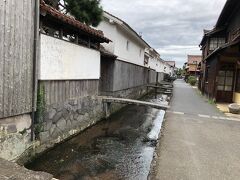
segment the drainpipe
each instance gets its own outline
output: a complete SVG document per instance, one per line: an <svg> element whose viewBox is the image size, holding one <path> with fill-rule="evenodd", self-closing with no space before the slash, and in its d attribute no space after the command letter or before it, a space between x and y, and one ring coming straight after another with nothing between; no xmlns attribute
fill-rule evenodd
<svg viewBox="0 0 240 180"><path fill-rule="evenodd" d="M35 4L34 27L34 41L33 58L33 77L32 82L33 86L32 99L32 106L31 123L31 141L34 141L34 124L35 120L36 102L36 95L37 89L38 75L37 70L38 60L38 56L39 38L39 8L40 8L39 4L40 4L39 0L35 0Z"/></svg>

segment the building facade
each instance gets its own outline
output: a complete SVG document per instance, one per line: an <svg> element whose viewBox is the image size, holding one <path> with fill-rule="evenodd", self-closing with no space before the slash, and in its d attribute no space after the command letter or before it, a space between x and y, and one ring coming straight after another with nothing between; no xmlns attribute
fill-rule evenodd
<svg viewBox="0 0 240 180"><path fill-rule="evenodd" d="M235 102L240 103L240 77L239 73L240 55L240 2L236 0L228 0L225 5L223 9L213 30L204 30L204 35L200 45L202 51L203 59L201 66L203 72L200 88L202 92L210 98L218 102Z"/></svg>
<svg viewBox="0 0 240 180"><path fill-rule="evenodd" d="M188 59L186 65L186 71L187 75L195 76L199 76L200 74L199 63L203 62L202 61L202 56L200 55L188 55Z"/></svg>
<svg viewBox="0 0 240 180"><path fill-rule="evenodd" d="M151 47L125 22L111 14L104 11L104 16L103 20L98 27L98 29L102 30L106 36L110 38L112 42L108 44L103 44L103 48L113 57L107 57L103 55L101 61L101 81L100 90L103 95L108 95L124 97L132 97L131 93L137 91L142 92L146 89L145 85L149 83L155 83L157 75L155 69L153 69L149 66L150 56L146 63L146 57L145 50Z"/></svg>

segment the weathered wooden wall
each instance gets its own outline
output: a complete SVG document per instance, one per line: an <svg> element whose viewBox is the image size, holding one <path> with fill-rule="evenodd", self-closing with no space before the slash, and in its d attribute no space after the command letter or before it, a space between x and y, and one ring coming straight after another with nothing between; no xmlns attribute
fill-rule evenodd
<svg viewBox="0 0 240 180"><path fill-rule="evenodd" d="M101 74L100 91L105 92L111 92L125 90L127 89L145 85L149 83L155 83L156 81L156 72L153 70L149 70L148 68L121 61L118 60L114 61L110 61L102 59L101 64Z"/></svg>
<svg viewBox="0 0 240 180"><path fill-rule="evenodd" d="M0 118L31 112L32 90L32 61L33 57L34 17L34 0L0 0Z"/></svg>
<svg viewBox="0 0 240 180"><path fill-rule="evenodd" d="M149 83L156 83L157 79L157 72L153 70L150 70L149 73Z"/></svg>
<svg viewBox="0 0 240 180"><path fill-rule="evenodd" d="M164 79L164 73L162 72L158 72L158 81L159 83L163 81Z"/></svg>
<svg viewBox="0 0 240 180"><path fill-rule="evenodd" d="M113 91L118 91L135 87L143 85L147 83L148 71L146 68L132 64L121 61L115 61L114 66L113 85Z"/></svg>
<svg viewBox="0 0 240 180"><path fill-rule="evenodd" d="M98 95L98 88L99 80L75 80L69 81L62 80L60 81L40 81L40 84L43 88L44 86L45 94L46 105L52 105L58 103L63 103L67 101L67 100L79 98L79 97L94 96Z"/></svg>
<svg viewBox="0 0 240 180"><path fill-rule="evenodd" d="M101 60L101 72L99 86L99 90L103 92L112 91L113 89L113 81L114 63L115 61L110 59L106 59L106 58Z"/></svg>
<svg viewBox="0 0 240 180"><path fill-rule="evenodd" d="M206 95L210 98L215 98L216 96L216 79L218 68L217 70L218 62L218 58L216 57L211 58L213 59L208 60L206 66L209 67L208 72L208 74L205 80L205 86L204 91Z"/></svg>

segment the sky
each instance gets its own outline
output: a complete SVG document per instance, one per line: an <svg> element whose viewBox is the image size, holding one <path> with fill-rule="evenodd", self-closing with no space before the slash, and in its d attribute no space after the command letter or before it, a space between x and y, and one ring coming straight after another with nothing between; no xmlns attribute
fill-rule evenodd
<svg viewBox="0 0 240 180"><path fill-rule="evenodd" d="M203 29L212 29L216 23L219 16L226 1L227 0L102 0L101 3L105 11L109 12L123 20L127 23L137 32L142 34L144 40L148 42L151 46L159 52L162 59L167 60L175 60L178 67L182 67L187 60L187 54L196 55L200 55L201 52L198 46L203 36Z"/></svg>

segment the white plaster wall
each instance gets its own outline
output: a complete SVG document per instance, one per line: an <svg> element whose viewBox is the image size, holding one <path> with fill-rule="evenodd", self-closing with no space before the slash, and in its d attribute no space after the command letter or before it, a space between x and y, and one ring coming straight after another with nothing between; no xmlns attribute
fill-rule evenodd
<svg viewBox="0 0 240 180"><path fill-rule="evenodd" d="M103 31L106 37L114 41L108 44L103 44L104 47L109 51L113 53L117 56L118 56L118 59L123 61L135 64L142 66L144 66L144 59L145 47L138 42L135 38L124 30L120 26L115 23L111 24L107 18L105 18L100 24L97 28ZM128 51L126 47L127 41L129 41L129 49ZM141 53L140 55L140 51L141 49Z"/></svg>
<svg viewBox="0 0 240 180"><path fill-rule="evenodd" d="M164 69L164 73L169 74L170 76L171 72L171 69L169 64L168 63L164 63L164 67L167 67Z"/></svg>
<svg viewBox="0 0 240 180"><path fill-rule="evenodd" d="M99 79L100 75L100 52L95 50L84 47L68 42L55 38L45 35L41 34L41 46L40 69L39 80L61 80L92 79Z"/></svg>
<svg viewBox="0 0 240 180"><path fill-rule="evenodd" d="M102 44L106 50L107 50L112 53L114 53L114 46L116 39L117 33L116 29L116 25L112 24L110 24L108 19L105 18L99 25L97 28L98 29L103 31L105 36L111 40L113 42L107 43Z"/></svg>
<svg viewBox="0 0 240 180"><path fill-rule="evenodd" d="M117 55L119 60L125 61L128 62L142 66L144 66L144 61L145 47L144 47L134 40L134 38L130 36L119 28L117 28L117 37L115 41L115 46L114 51L115 55ZM128 51L126 47L127 45L127 41L129 41L129 48ZM141 54L140 52L141 49Z"/></svg>
<svg viewBox="0 0 240 180"><path fill-rule="evenodd" d="M157 63L158 65L156 69L157 72L164 72L164 63L162 61L158 60L157 59Z"/></svg>
<svg viewBox="0 0 240 180"><path fill-rule="evenodd" d="M157 70L158 64L157 65L157 60L155 58L151 58L151 56L149 60L148 67L149 65L151 69Z"/></svg>
<svg viewBox="0 0 240 180"><path fill-rule="evenodd" d="M157 58L156 57L154 58L150 58L149 63L150 68L156 70L156 72L166 72L169 73L169 67L168 65ZM164 67L166 67L165 71L164 71Z"/></svg>

